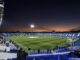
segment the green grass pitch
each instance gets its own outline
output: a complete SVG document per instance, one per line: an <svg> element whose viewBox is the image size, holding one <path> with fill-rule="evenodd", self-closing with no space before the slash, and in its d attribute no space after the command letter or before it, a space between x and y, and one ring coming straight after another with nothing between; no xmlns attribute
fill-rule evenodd
<svg viewBox="0 0 80 60"><path fill-rule="evenodd" d="M62 47L67 45L68 44L67 39L68 38L59 38L55 37L41 36L10 36L9 38L15 42L20 46L22 47L27 51L28 48L31 48L33 50L42 49L40 50L52 49L56 46L61 46ZM75 40L74 38L73 40Z"/></svg>

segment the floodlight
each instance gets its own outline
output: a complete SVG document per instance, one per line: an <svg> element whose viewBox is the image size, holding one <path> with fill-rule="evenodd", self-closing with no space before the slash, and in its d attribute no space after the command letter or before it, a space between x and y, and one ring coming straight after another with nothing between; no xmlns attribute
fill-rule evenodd
<svg viewBox="0 0 80 60"><path fill-rule="evenodd" d="M36 25L32 24L31 23L30 28L34 28L35 26Z"/></svg>

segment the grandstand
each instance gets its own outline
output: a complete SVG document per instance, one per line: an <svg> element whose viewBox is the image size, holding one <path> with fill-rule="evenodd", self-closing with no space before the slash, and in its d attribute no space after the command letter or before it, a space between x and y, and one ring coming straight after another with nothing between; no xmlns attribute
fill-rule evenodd
<svg viewBox="0 0 80 60"><path fill-rule="evenodd" d="M1 47L3 47L2 53L0 53L3 57L4 56L3 58L2 56L2 60L5 56L4 55L4 54L7 55L6 59L12 60L10 59L16 60L17 56L17 51L21 48L25 49L28 54L28 56L26 56L26 59L29 60L70 60L68 59L73 57L74 58L78 57L75 55L71 55L69 56L70 53L75 51L76 50L80 50L79 46L80 46L78 43L80 43L79 40L80 42L80 34L78 33L0 33L0 39L2 42L0 46ZM73 43L74 43L73 46L69 45L70 46L63 44L65 45L61 45L60 47L60 45L56 46L53 45L56 45L57 41L61 43L61 44L66 42L64 41L68 39L72 39L74 40ZM45 46L43 46L45 47L41 46L46 44L47 43L46 47L47 46L48 47L47 50ZM55 44L51 44L54 40L55 42ZM40 45L36 45L39 44L39 43L41 42L41 43ZM74 47L75 47L75 49L71 49ZM33 47L28 47L31 46L32 46L33 44ZM32 49L32 48L36 48L37 49ZM48 45L50 42L50 46ZM34 44L31 43L35 42L34 43ZM29 43L29 45L26 44ZM51 49L48 49L49 47ZM43 38L44 36L44 40ZM52 45L52 49L51 47ZM26 49L27 47L27 51ZM44 47L45 49L43 49Z"/></svg>
<svg viewBox="0 0 80 60"><path fill-rule="evenodd" d="M4 33L1 33L0 35L3 36L53 36L63 38L61 37L66 38L68 38L71 37L69 38L76 37L80 36L80 34L78 33L6 33L8 34Z"/></svg>

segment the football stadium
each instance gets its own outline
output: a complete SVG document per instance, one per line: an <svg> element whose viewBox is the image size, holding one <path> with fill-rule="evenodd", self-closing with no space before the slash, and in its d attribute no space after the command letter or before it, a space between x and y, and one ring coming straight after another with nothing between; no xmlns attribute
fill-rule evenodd
<svg viewBox="0 0 80 60"><path fill-rule="evenodd" d="M80 19L78 19L79 13L80 12L78 8L80 8L80 3L76 5L75 4L77 3L70 3L70 1L66 3L63 1L56 1L52 2L46 1L47 2L40 1L42 2L23 0L4 0L0 0L0 60L80 60L80 26L80 22L79 24ZM4 20L3 18L3 14L5 15ZM73 14L75 12L77 11L77 13ZM77 26L79 27L78 29L76 28ZM75 9L74 7L75 5ZM73 11L71 10L75 10ZM3 25L2 23L3 21ZM36 24L36 28L35 26ZM4 6L5 4L5 7ZM5 12L4 10L5 9ZM74 20L76 21L73 21Z"/></svg>
<svg viewBox="0 0 80 60"><path fill-rule="evenodd" d="M26 60L72 60L74 58L79 58L80 56L79 57L80 43L80 33L0 33L0 49L1 53L0 54L1 56L2 54L2 58L0 55L0 58L0 59L4 59L5 57L5 60L17 60L15 59L19 60L17 59L25 60L25 56L26 58Z"/></svg>

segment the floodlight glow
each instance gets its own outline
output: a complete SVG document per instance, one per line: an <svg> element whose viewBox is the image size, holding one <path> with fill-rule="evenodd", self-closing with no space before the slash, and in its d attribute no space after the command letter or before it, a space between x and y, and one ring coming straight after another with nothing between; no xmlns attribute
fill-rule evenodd
<svg viewBox="0 0 80 60"><path fill-rule="evenodd" d="M27 37L30 38L40 38L35 36L29 36L31 37Z"/></svg>
<svg viewBox="0 0 80 60"><path fill-rule="evenodd" d="M31 23L30 28L34 28L35 26L36 25L32 24Z"/></svg>

